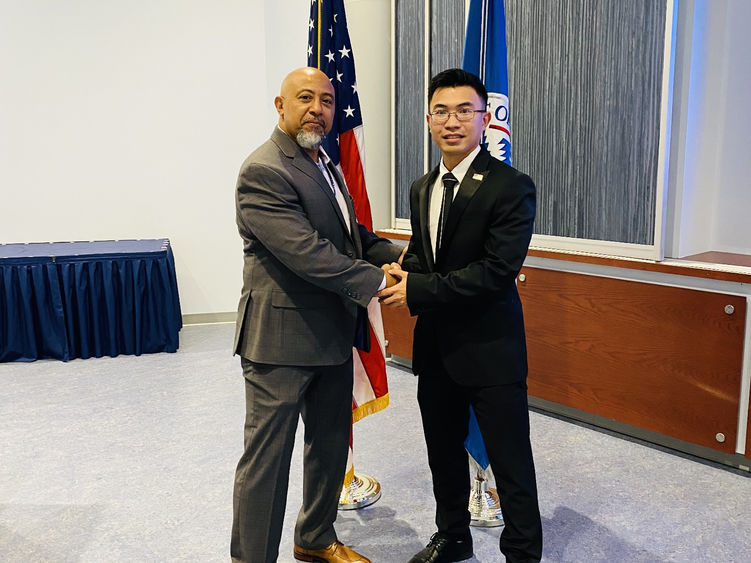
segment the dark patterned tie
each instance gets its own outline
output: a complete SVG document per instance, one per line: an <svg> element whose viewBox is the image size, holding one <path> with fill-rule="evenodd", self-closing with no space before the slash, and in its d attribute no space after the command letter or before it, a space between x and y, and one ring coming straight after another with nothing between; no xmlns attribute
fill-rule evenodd
<svg viewBox="0 0 751 563"><path fill-rule="evenodd" d="M443 197L439 217L437 235L436 254L441 246L443 234L445 230L448 218L450 207L452 203L454 194L454 189L458 182L457 178L453 174L449 172L442 177L443 187Z"/></svg>

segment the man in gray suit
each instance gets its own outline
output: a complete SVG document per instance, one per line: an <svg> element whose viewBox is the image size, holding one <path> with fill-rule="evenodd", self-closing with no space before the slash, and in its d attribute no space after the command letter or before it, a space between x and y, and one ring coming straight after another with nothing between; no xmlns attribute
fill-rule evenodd
<svg viewBox="0 0 751 563"><path fill-rule="evenodd" d="M236 469L231 550L232 560L253 563L276 561L285 511L290 463L298 418L301 414L305 425L303 498L294 533L294 557L300 561L363 562L370 561L339 542L333 526L345 473L351 422L351 398L353 381L352 346L370 347L366 306L376 292L386 285L386 277L378 265L400 260L403 249L373 234L357 223L352 202L343 179L319 145L332 126L335 107L334 90L325 74L314 68L300 68L287 75L274 102L280 120L270 139L249 156L240 170L236 193L237 225L244 244L244 283L238 311L235 350L241 357L246 393L245 450Z"/></svg>

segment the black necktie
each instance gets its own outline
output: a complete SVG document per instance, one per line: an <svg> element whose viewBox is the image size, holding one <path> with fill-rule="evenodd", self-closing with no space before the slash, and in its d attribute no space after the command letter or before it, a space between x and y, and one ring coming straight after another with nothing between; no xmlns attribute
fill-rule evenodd
<svg viewBox="0 0 751 563"><path fill-rule="evenodd" d="M441 245L442 238L448 220L449 210L453 200L454 189L458 182L457 178L453 174L449 172L442 177L444 191L439 217L437 233L436 254Z"/></svg>

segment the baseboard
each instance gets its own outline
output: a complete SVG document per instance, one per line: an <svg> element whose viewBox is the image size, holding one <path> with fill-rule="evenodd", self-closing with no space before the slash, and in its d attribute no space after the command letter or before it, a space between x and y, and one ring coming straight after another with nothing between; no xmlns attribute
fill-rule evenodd
<svg viewBox="0 0 751 563"><path fill-rule="evenodd" d="M182 316L183 325L196 325L203 324L226 323L235 323L237 314L234 312L220 312L218 313L208 313L186 314Z"/></svg>
<svg viewBox="0 0 751 563"><path fill-rule="evenodd" d="M399 366L404 368L411 369L412 365L412 360L408 358L405 358L392 354L387 356L387 360L392 363Z"/></svg>
<svg viewBox="0 0 751 563"><path fill-rule="evenodd" d="M530 408L539 412L585 426L601 430L607 433L683 457L688 457L699 462L713 462L723 466L729 466L747 476L751 470L751 465L748 458L739 454L729 454L698 445L593 414L529 395L528 399Z"/></svg>

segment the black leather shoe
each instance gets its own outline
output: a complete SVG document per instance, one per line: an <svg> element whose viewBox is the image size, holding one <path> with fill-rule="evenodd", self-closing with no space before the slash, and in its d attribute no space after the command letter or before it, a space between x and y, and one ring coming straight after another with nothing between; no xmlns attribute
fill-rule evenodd
<svg viewBox="0 0 751 563"><path fill-rule="evenodd" d="M440 533L434 533L427 546L410 559L408 563L451 563L466 560L473 556L473 546L471 536L467 539L459 539L450 537Z"/></svg>

